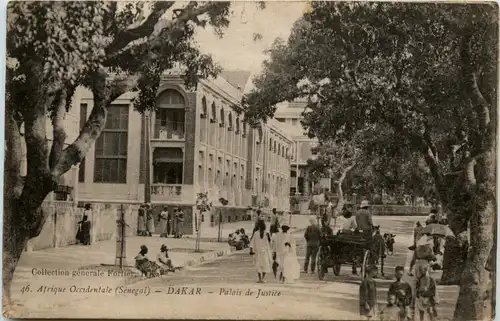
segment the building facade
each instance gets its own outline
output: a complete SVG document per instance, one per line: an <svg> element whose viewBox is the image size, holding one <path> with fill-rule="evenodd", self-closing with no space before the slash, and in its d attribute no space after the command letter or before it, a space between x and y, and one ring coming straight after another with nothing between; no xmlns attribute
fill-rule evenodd
<svg viewBox="0 0 500 321"><path fill-rule="evenodd" d="M197 193L206 192L213 203L218 205L220 197L229 201L227 207L244 208L251 206L260 206L287 211L289 207L290 165L293 140L281 129L279 122L270 122L253 129L232 108L240 103L243 93L242 87L230 82L222 77L212 80L202 80L195 90L188 90L182 85L183 80L177 75L165 75L159 88L156 109L147 117L133 109L134 93L127 93L119 97L108 109L108 118L103 132L80 165L78 179L78 200L92 202L110 201L127 203L144 201L147 171L150 173L151 191L151 203L159 205L194 206ZM77 103L73 106L79 110L80 126L84 124L93 107L92 92L79 88ZM150 127L149 136L144 130ZM145 126L146 119L149 119L149 126Z"/></svg>
<svg viewBox="0 0 500 321"><path fill-rule="evenodd" d="M292 150L292 156L290 170L290 199L292 212L306 213L313 191L320 187L324 190L331 191L331 179L327 177L323 178L318 182L314 182L309 176L308 161L316 157L313 149L318 143L317 139L312 139L307 136L306 132L301 123L303 118L302 114L306 108L307 102L301 101L296 102L286 102L278 105L275 114L275 120L288 127L288 132L293 133L292 137L293 141Z"/></svg>

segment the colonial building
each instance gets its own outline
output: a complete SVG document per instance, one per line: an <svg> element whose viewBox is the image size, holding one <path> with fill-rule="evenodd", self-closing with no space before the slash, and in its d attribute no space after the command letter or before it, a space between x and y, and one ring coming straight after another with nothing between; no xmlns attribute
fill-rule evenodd
<svg viewBox="0 0 500 321"><path fill-rule="evenodd" d="M244 88L249 80L249 73L226 72L216 79L200 81L195 90L187 90L179 76L172 74L165 75L159 88L156 109L147 117L134 110L132 101L135 93L127 93L119 97L108 109L108 118L104 130L81 164L79 170L78 199L82 201L104 202L109 201L128 203L144 201L146 176L149 171L151 186L151 203L158 205L171 205L191 207L195 204L197 192L207 192L211 201L216 205L221 197L229 201L228 207L244 209L249 206L263 206L286 211L289 207L290 165L293 140L282 128L280 123L272 121L252 129L233 108L240 103ZM81 127L93 108L92 92L79 88L76 106L79 110ZM145 132L146 127L150 128L149 133Z"/></svg>

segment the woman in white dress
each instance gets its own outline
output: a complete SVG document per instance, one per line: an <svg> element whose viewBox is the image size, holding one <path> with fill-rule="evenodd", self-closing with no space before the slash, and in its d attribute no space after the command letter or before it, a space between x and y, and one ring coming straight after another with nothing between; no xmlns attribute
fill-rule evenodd
<svg viewBox="0 0 500 321"><path fill-rule="evenodd" d="M281 227L282 231L272 235L272 242L273 256L275 261L278 265L275 277L277 277L279 281L282 281L283 276L284 264L284 260L287 250L285 247L285 243L291 243L293 238L292 238L291 234L287 233L289 229L288 225L285 224Z"/></svg>
<svg viewBox="0 0 500 321"><path fill-rule="evenodd" d="M283 283L292 283L300 278L300 265L296 253L296 245L294 240L292 237L291 242L285 242L285 250L286 252L283 261Z"/></svg>
<svg viewBox="0 0 500 321"><path fill-rule="evenodd" d="M258 230L254 233L250 243L250 255L254 255L253 260L259 278L258 283L264 283L264 279L266 274L272 272L272 259L270 241L270 237L266 230L266 226L264 220L259 220L257 223Z"/></svg>

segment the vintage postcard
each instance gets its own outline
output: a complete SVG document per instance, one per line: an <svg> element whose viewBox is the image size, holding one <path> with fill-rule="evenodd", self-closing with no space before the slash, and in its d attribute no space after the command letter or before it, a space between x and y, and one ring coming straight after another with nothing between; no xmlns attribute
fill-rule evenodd
<svg viewBox="0 0 500 321"><path fill-rule="evenodd" d="M498 7L496 2L466 3L437 2L199 1L12 1L7 3L3 250L3 316L10 318L182 319L279 319L427 321L433 320L490 320L495 317L497 230Z"/></svg>

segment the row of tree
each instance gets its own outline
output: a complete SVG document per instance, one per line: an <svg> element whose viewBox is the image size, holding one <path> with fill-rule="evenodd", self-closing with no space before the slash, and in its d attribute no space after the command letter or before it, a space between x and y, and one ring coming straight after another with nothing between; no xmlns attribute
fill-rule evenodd
<svg viewBox="0 0 500 321"><path fill-rule="evenodd" d="M373 183L414 190L420 189L419 194L434 193L447 213L456 240L447 244L445 260L453 256L454 263L443 275L444 283L459 283L460 291L455 311L455 320L482 320L490 317L485 310L485 296L490 276L484 267L494 241L496 208L496 146L498 31L498 6L490 4L443 4L324 2L313 2L310 10L296 22L288 40L277 40L269 51L269 58L264 65L264 72L255 79L256 88L244 99L246 116L255 123L274 116L276 103L300 98L309 100L303 123L311 137L318 137L324 158L315 164L335 171L340 186L346 173L356 165L365 171L376 172L376 176L389 178ZM470 251L466 245L469 226L470 230Z"/></svg>

